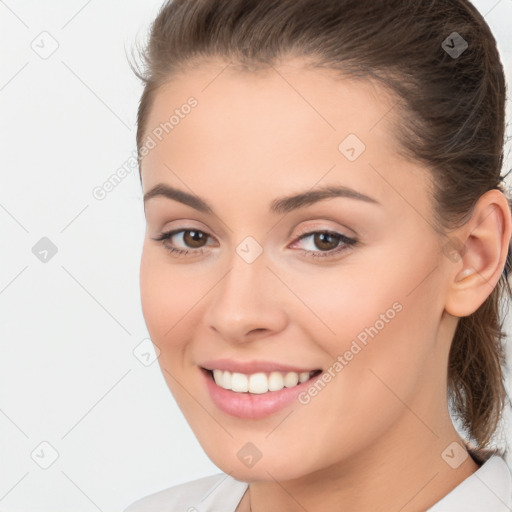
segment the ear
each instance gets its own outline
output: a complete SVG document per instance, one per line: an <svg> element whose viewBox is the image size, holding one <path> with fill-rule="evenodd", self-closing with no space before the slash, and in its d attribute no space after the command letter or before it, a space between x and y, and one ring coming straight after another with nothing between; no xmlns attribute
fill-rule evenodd
<svg viewBox="0 0 512 512"><path fill-rule="evenodd" d="M511 238L512 224L510 206L506 198L501 191L494 189L482 195L475 205L471 218L460 228L451 233L443 248L443 252L447 258L449 280L445 308L446 312L456 317L465 317L476 311L492 292L502 275L505 265Z"/></svg>

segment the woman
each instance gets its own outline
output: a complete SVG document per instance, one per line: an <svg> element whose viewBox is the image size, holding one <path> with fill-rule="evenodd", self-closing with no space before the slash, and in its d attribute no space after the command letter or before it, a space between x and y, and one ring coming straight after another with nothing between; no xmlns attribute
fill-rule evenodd
<svg viewBox="0 0 512 512"><path fill-rule="evenodd" d="M144 89L139 108L137 142L147 225L140 274L143 313L152 340L160 350L159 363L169 387L205 452L223 472L152 495L129 507L128 511L174 510L236 512L301 511L512 511L512 476L500 450L489 448L506 400L500 306L510 292L506 279L510 266L511 212L502 181L505 81L495 41L480 13L466 0L228 0L177 0L164 4L152 27L145 58Z"/></svg>

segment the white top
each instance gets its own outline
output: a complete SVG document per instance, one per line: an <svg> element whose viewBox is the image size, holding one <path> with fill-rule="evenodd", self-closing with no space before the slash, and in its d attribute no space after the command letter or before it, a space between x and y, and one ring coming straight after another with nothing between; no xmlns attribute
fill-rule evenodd
<svg viewBox="0 0 512 512"><path fill-rule="evenodd" d="M137 501L127 508L124 512L234 512L248 487L248 483L239 481L224 473L220 473L175 486L148 496ZM497 455L493 455L477 470L425 512L512 512L512 475L511 471L503 458Z"/></svg>

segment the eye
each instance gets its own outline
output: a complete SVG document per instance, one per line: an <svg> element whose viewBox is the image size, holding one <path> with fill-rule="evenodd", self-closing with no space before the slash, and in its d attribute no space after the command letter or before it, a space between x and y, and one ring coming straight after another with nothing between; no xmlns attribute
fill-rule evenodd
<svg viewBox="0 0 512 512"><path fill-rule="evenodd" d="M340 233L331 231L314 231L301 235L298 240L292 244L295 245L299 242L310 239L308 243L304 244L307 248L302 250L307 257L333 257L346 250L357 243L357 240L348 237ZM318 250L314 250L315 246Z"/></svg>
<svg viewBox="0 0 512 512"><path fill-rule="evenodd" d="M326 230L324 231L315 231L302 234L290 247L294 246L298 243L310 239L308 243L304 244L307 248L302 250L303 254L308 257L333 257L346 250L357 243L357 240L348 237L340 233ZM152 239L158 242L163 242L164 248L174 255L179 257L189 255L194 256L204 253L210 235L200 230L194 229L179 229L161 233L158 237Z"/></svg>
<svg viewBox="0 0 512 512"><path fill-rule="evenodd" d="M161 233L157 238L153 238L154 241L162 242L165 249L177 256L184 256L191 253L195 255L204 252L203 249L205 242L211 237L206 233L196 229L179 229ZM181 245L186 248L175 247L175 241L181 241ZM166 243L167 240L173 243Z"/></svg>

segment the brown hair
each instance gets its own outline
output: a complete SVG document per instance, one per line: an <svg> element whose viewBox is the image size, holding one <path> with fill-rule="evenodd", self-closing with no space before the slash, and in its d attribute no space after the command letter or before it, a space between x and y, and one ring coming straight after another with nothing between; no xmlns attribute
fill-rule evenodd
<svg viewBox="0 0 512 512"><path fill-rule="evenodd" d="M488 190L498 189L505 193L501 176L505 131L505 78L495 40L483 17L469 1L458 0L276 0L175 0L165 2L151 27L147 47L141 53L146 69L142 73L132 65L132 70L145 84L138 111L137 146L139 156L149 113L157 90L189 65L219 57L249 71L272 65L290 56L309 57L311 67L339 70L341 76L377 81L391 93L401 120L395 131L402 155L425 164L432 172L436 230L446 237L445 231L460 226L468 219L477 200ZM450 351L448 369L448 390L452 415L457 418L464 433L482 450L488 446L497 428L505 405L503 327L500 321L500 303L511 295L507 278L511 265L510 246L506 266L496 287L477 311L459 321Z"/></svg>

